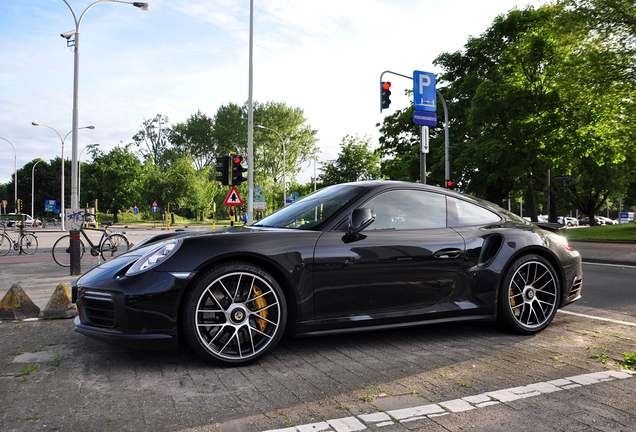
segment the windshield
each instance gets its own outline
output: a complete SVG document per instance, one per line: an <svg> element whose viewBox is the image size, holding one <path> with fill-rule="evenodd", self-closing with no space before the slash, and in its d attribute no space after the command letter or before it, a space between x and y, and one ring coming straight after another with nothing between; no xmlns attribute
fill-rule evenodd
<svg viewBox="0 0 636 432"><path fill-rule="evenodd" d="M283 208L265 218L260 221L253 224L254 226L288 228L299 229L315 229L321 224L327 220L348 202L362 193L364 189L358 186L346 185L338 185L325 188L306 196L290 205Z"/></svg>

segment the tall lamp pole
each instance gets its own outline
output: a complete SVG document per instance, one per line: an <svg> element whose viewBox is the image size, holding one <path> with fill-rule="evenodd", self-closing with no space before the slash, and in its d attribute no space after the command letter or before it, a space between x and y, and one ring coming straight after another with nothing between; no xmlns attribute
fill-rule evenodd
<svg viewBox="0 0 636 432"><path fill-rule="evenodd" d="M14 153L14 184L15 188L14 193L14 205L17 209L17 153L15 147L10 141L5 138L0 137L0 139L1 139L7 142L13 147Z"/></svg>
<svg viewBox="0 0 636 432"><path fill-rule="evenodd" d="M73 134L72 143L72 158L71 201L71 209L79 208L78 185L78 136L77 132L78 128L78 91L79 69L80 35L79 29L83 18L86 12L98 3L110 2L130 4L143 10L149 10L149 4L140 2L132 2L120 0L98 0L87 7L78 19L73 9L67 0L64 0L73 15L75 23L75 30L61 34L62 37L67 39L67 46L74 46L74 73L73 96L73 119L72 130ZM73 41L70 37L74 37Z"/></svg>
<svg viewBox="0 0 636 432"><path fill-rule="evenodd" d="M34 219L34 172L36 165L43 161L42 160L39 160L33 165L32 170L32 191L31 214L31 218Z"/></svg>
<svg viewBox="0 0 636 432"><path fill-rule="evenodd" d="M282 143L283 151L283 208L286 204L286 158L285 153L286 153L284 140L283 139L281 135L275 130L261 125L255 125L254 127L258 129L263 129L271 131L277 134L279 137Z"/></svg>
<svg viewBox="0 0 636 432"><path fill-rule="evenodd" d="M82 150L79 155L78 162L78 199L81 200L81 156L84 150L88 148L92 148L97 147L101 144L97 143L94 143L96 144L89 144L85 147Z"/></svg>
<svg viewBox="0 0 636 432"><path fill-rule="evenodd" d="M65 184L64 179L65 181L64 172L65 174L64 165L64 147L65 141L69 134L73 133L73 130L66 134L63 139L57 130L47 125L42 124L38 122L32 122L32 125L37 126L43 126L48 128L52 130L57 134L61 141L62 148L61 161L61 230L65 231ZM87 128L88 129L95 129L95 126L89 126L80 128L81 129ZM76 134L73 135L76 136Z"/></svg>

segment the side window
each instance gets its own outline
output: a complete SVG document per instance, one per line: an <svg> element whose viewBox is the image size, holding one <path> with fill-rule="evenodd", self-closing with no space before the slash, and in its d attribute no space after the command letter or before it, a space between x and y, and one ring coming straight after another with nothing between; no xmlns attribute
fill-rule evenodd
<svg viewBox="0 0 636 432"><path fill-rule="evenodd" d="M456 213L456 217L450 217L449 226L453 226L472 225L494 223L501 221L500 217L494 213L484 208L462 200L449 197L449 206L451 209L450 214Z"/></svg>
<svg viewBox="0 0 636 432"><path fill-rule="evenodd" d="M440 228L446 227L446 197L440 194L413 190L395 190L382 193L360 207L373 209L376 214L376 219L366 230L393 229L398 230Z"/></svg>

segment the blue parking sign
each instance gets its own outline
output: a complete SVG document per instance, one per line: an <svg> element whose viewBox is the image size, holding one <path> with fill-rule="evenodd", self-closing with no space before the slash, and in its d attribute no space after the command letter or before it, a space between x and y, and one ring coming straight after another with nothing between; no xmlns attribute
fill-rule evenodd
<svg viewBox="0 0 636 432"><path fill-rule="evenodd" d="M436 79L435 74L427 72L417 71L413 71L413 84L414 106L415 110L421 111L436 112L436 101L437 97L436 92Z"/></svg>

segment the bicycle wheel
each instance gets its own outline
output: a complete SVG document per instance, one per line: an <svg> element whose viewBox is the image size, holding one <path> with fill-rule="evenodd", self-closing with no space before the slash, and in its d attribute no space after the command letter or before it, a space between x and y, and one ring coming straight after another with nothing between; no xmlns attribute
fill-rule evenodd
<svg viewBox="0 0 636 432"><path fill-rule="evenodd" d="M9 236L5 233L0 233L0 256L2 256L6 255L11 251L12 247L12 242Z"/></svg>
<svg viewBox="0 0 636 432"><path fill-rule="evenodd" d="M53 258L58 265L65 267L70 267L70 235L66 235L59 238L54 245L52 250L52 254ZM83 242L80 238L80 260L83 256L85 251L85 247Z"/></svg>
<svg viewBox="0 0 636 432"><path fill-rule="evenodd" d="M29 233L22 236L20 241L20 245L21 251L28 255L32 255L37 251L38 247L38 243L37 239L34 235Z"/></svg>
<svg viewBox="0 0 636 432"><path fill-rule="evenodd" d="M100 246L100 252L102 257L105 261L116 257L128 251L130 247L127 238L121 234L116 233L108 236L104 240Z"/></svg>

